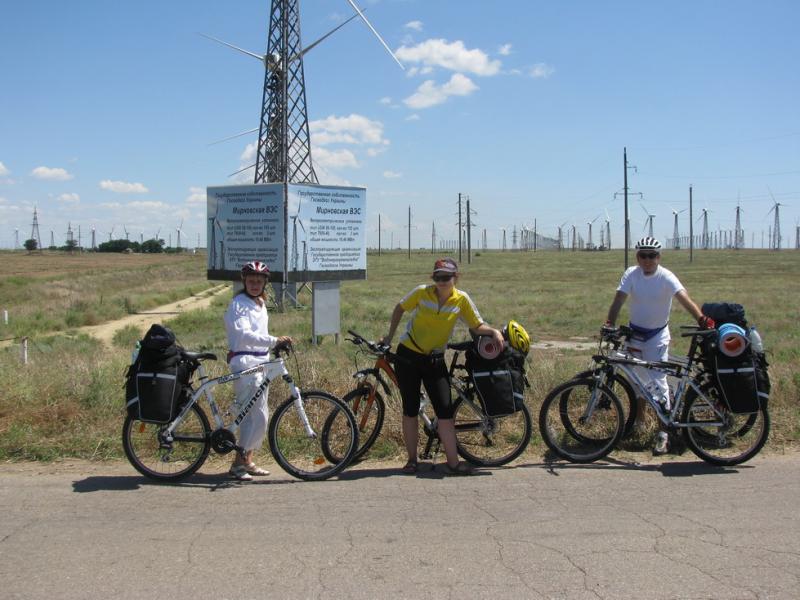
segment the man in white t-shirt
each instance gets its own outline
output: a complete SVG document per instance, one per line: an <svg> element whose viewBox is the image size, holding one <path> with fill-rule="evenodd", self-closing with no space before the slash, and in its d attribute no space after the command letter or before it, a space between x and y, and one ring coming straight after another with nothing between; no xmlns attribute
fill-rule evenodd
<svg viewBox="0 0 800 600"><path fill-rule="evenodd" d="M634 337L628 342L628 351L646 361L668 361L670 334L668 324L673 296L697 320L701 327L714 328L714 322L703 314L690 297L677 277L659 264L661 245L657 239L645 236L636 243L637 266L628 268L623 275L608 313L606 326L613 327L624 303L630 297L629 312L630 326L634 331ZM641 369L639 373L644 382L653 381L659 390L663 403L669 408L669 390L666 373ZM668 434L664 431L659 431L653 454L665 454L668 449ZM645 403L640 402L637 420L641 423Z"/></svg>

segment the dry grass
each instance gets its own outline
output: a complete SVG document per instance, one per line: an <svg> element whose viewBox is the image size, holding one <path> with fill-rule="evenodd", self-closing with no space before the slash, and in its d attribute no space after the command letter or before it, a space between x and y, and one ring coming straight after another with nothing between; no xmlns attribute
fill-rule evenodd
<svg viewBox="0 0 800 600"><path fill-rule="evenodd" d="M117 338L120 345L109 352L90 339L34 336L29 367L20 368L17 348L0 350L0 459L50 459L64 456L98 458L122 456L119 435L122 419L122 374L127 364L134 334L123 332ZM513 317L524 324L535 340L591 338L602 324L622 269L622 253L494 252L475 257L471 265L465 265L460 287L470 293L486 319L497 326ZM685 252L666 252L662 264L676 272L696 301L736 301L746 306L748 318L760 328L771 361L773 427L768 451L782 451L800 442L800 306L800 252L726 251L697 252L691 265ZM126 288L118 296L154 298L159 294L173 294L185 284L207 286L203 259L181 256L137 257L114 255L121 261L89 266L81 258L64 257L70 276L56 268L55 280L42 275L8 284L13 269L2 265L4 280L0 290L0 307L11 300L15 286L29 286L27 290L58 290L58 310L64 310L70 294L84 287ZM393 305L415 285L425 282L434 257L426 253L414 254L409 262L404 252L369 256L368 280L342 283L342 331L352 327L373 340L385 334ZM271 314L270 327L274 333L291 335L300 341L297 362L289 367L304 387L325 389L342 396L353 387L355 347L346 343L335 345L330 335L311 347L311 312L306 308ZM555 385L586 367L592 352L568 350L533 350L528 373L533 386L526 398L535 421L541 398ZM208 309L183 315L170 322L185 347L193 349L210 349L221 355L227 350L221 316L228 299L223 295ZM397 454L400 448L399 401L391 399L383 438L375 453L385 458ZM672 317L674 351L686 347L679 337L677 327L690 321L678 306ZM154 293L153 279L165 280L163 273L175 274L176 287ZM40 295L28 296L26 310L52 313ZM269 397L272 405L286 398L287 390L275 383ZM536 433L530 452L538 455L543 449ZM223 362L210 367L216 375L226 372ZM24 264L28 257L13 257ZM361 369L370 361L361 358ZM118 277L105 279L111 271Z"/></svg>

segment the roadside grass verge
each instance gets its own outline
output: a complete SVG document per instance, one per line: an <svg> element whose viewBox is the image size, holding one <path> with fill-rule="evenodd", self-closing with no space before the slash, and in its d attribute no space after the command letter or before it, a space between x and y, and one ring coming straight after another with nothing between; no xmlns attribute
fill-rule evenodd
<svg viewBox="0 0 800 600"><path fill-rule="evenodd" d="M0 349L0 460L51 460L72 457L98 460L123 457L119 439L123 415L123 376L139 331L129 327L118 332L110 349L87 337L32 336L29 365L21 367L18 348ZM536 342L547 340L592 339L602 323L622 271L622 253L616 251L601 253L574 252L482 253L466 266L459 287L469 292L486 320L499 327L512 317L524 324ZM768 450L778 452L797 447L800 440L800 322L800 252L722 251L695 252L695 261L689 264L687 251L664 253L663 265L675 271L695 301L735 301L746 306L748 319L760 329L767 350L773 386L770 407L773 424ZM393 306L415 285L427 282L433 258L429 253L412 254L410 261L403 252L368 256L368 281L342 282L341 335L351 328L374 340L385 334ZM289 362L289 370L304 388L322 388L341 396L354 387L356 347L343 341L337 346L330 335L321 338L318 346L311 345L311 311L308 307L270 313L270 331L297 339L297 354ZM214 351L221 360L207 365L212 377L228 373L223 357L228 349L221 317L231 296L224 294L214 299L210 308L188 312L167 322L186 349ZM552 387L587 367L592 351L535 348L530 354L528 374L532 387L525 397L536 424L540 401ZM402 454L399 397L388 398L387 422L372 457L388 458ZM691 321L677 304L672 317L673 352L686 351L687 341L679 337L679 326ZM196 263L186 285L206 287L203 262ZM270 390L271 407L289 395L283 382L273 383ZM44 316L55 314L35 295L28 302ZM223 405L230 401L232 385L218 387L216 397ZM536 430L528 456L539 456L544 449ZM142 289L150 289L149 276L136 273L132 275ZM373 361L360 355L357 366L362 369ZM137 297L138 288L126 285L126 296ZM466 338L467 330L459 327L454 338ZM186 263L177 263L174 274L186 269ZM650 440L640 440L639 448L645 451ZM300 301L310 305L310 298L303 292ZM64 318L56 315L51 320L61 324ZM0 300L4 300L5 287L1 287ZM9 285L28 285L23 281Z"/></svg>

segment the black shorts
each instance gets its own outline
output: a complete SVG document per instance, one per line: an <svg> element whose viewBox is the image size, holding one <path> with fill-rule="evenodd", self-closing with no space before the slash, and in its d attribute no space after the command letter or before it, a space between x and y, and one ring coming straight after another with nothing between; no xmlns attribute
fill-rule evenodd
<svg viewBox="0 0 800 600"><path fill-rule="evenodd" d="M443 354L431 355L426 355L415 352L402 344L398 346L397 354L399 358L395 363L395 370L402 399L404 416L415 417L419 414L420 400L420 387L423 383L437 417L441 419L452 419L454 412L454 404L451 398L450 381Z"/></svg>

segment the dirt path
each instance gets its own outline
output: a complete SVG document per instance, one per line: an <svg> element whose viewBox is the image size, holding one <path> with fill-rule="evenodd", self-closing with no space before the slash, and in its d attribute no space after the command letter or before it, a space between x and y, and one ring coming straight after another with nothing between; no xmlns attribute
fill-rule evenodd
<svg viewBox="0 0 800 600"><path fill-rule="evenodd" d="M230 284L221 284L202 292L169 304L158 307L148 311L126 316L121 319L94 326L81 327L77 331L92 336L106 344L110 345L116 332L128 326L138 327L143 335L152 322L166 321L182 313L208 307L216 296L230 290Z"/></svg>
<svg viewBox="0 0 800 600"><path fill-rule="evenodd" d="M230 291L230 285L226 283L218 285L191 296L163 306L157 307L147 311L129 315L120 319L93 326L80 327L75 330L80 333L84 333L96 338L105 344L110 345L116 332L128 326L134 326L139 328L143 335L147 328L152 322L166 321L184 312L208 307L216 296ZM19 343L19 339L0 341L0 348Z"/></svg>

